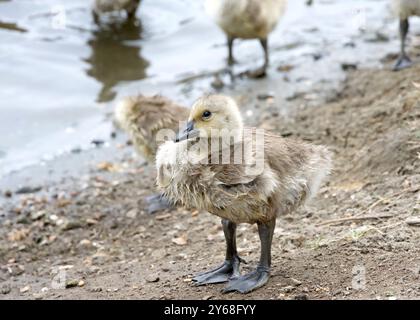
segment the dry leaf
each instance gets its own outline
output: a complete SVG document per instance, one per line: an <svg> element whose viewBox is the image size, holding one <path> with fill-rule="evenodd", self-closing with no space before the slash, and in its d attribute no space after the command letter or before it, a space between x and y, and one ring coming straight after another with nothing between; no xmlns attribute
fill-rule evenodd
<svg viewBox="0 0 420 320"><path fill-rule="evenodd" d="M95 219L91 218L87 218L86 221L87 224L90 225L95 225L99 222Z"/></svg>
<svg viewBox="0 0 420 320"><path fill-rule="evenodd" d="M163 220L168 218L171 217L171 214L162 214L164 215L160 215L156 216L156 220Z"/></svg>
<svg viewBox="0 0 420 320"><path fill-rule="evenodd" d="M104 171L113 172L117 172L121 170L121 169L118 165L108 162L102 162L98 164L97 165L97 169Z"/></svg>
<svg viewBox="0 0 420 320"><path fill-rule="evenodd" d="M280 72L288 72L295 68L293 65L282 65L280 66L276 69Z"/></svg>
<svg viewBox="0 0 420 320"><path fill-rule="evenodd" d="M183 235L177 238L173 238L172 241L174 243L178 245L186 245L188 241L187 236L186 234Z"/></svg>
<svg viewBox="0 0 420 320"><path fill-rule="evenodd" d="M24 239L28 236L29 232L29 229L23 229L17 230L15 229L8 233L8 240L13 242L18 241L20 241Z"/></svg>
<svg viewBox="0 0 420 320"><path fill-rule="evenodd" d="M58 208L62 208L67 206L71 204L71 201L67 199L61 199L59 200L58 200L56 204Z"/></svg>

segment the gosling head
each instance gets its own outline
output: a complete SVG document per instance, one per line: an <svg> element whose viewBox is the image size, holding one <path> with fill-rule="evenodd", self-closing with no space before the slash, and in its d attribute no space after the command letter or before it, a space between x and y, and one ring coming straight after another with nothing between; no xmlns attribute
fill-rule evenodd
<svg viewBox="0 0 420 320"><path fill-rule="evenodd" d="M243 128L242 118L238 107L235 101L231 98L219 95L210 95L201 98L196 101L192 107L189 117L186 129L179 133L177 137L177 142L188 139L200 137L207 137L216 138L228 135L233 136L241 132Z"/></svg>

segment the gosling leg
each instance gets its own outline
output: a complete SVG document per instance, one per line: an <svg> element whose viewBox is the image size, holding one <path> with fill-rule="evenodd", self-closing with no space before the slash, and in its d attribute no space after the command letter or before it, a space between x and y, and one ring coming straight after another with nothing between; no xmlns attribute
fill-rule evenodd
<svg viewBox="0 0 420 320"><path fill-rule="evenodd" d="M100 18L98 13L94 10L92 10L92 16L95 24L98 25L100 24Z"/></svg>
<svg viewBox="0 0 420 320"><path fill-rule="evenodd" d="M155 194L150 196L145 199L148 205L148 212L149 214L153 214L167 209L171 209L175 207L174 204L161 194Z"/></svg>
<svg viewBox="0 0 420 320"><path fill-rule="evenodd" d="M136 13L137 10L140 3L140 1L137 1L131 8L126 10L127 14L127 17L129 21L134 20Z"/></svg>
<svg viewBox="0 0 420 320"><path fill-rule="evenodd" d="M193 278L193 281L198 285L227 282L231 278L240 276L239 267L241 262L245 262L238 256L236 245L236 229L237 225L229 220L222 219L223 231L225 236L226 244L226 258L224 262L221 266L214 269L210 271L200 274Z"/></svg>
<svg viewBox="0 0 420 320"><path fill-rule="evenodd" d="M266 71L269 64L269 57L268 42L267 38L263 38L265 39L260 39L261 46L263 47L264 53L264 62L263 66L253 71L249 71L246 73L248 77L253 78L261 78L266 76Z"/></svg>
<svg viewBox="0 0 420 320"><path fill-rule="evenodd" d="M269 278L270 273L271 261L271 249L272 241L276 220L274 219L267 223L258 223L258 227L259 235L261 243L261 254L259 263L255 271L237 278L230 280L226 288L221 291L224 293L236 291L242 293L248 293L256 289L261 287L266 284Z"/></svg>
<svg viewBox="0 0 420 320"><path fill-rule="evenodd" d="M402 70L402 69L410 67L412 63L405 50L406 44L407 35L409 30L409 23L408 19L403 19L405 20L400 20L400 36L401 42L400 55L393 69L395 71Z"/></svg>
<svg viewBox="0 0 420 320"><path fill-rule="evenodd" d="M235 38L230 36L227 37L228 53L228 65L231 66L235 63L235 60L233 56L233 45Z"/></svg>

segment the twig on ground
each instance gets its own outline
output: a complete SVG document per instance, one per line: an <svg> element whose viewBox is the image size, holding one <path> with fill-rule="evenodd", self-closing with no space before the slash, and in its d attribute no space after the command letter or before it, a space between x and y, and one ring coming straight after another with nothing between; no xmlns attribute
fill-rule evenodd
<svg viewBox="0 0 420 320"><path fill-rule="evenodd" d="M393 194L389 197L380 198L380 199L375 202L367 208L354 216L357 217L361 216L366 213L369 212L375 207L383 202L390 201L391 201L392 198L394 201L397 200L405 194L405 193L410 192L415 192L419 190L417 189L408 189L408 188Z"/></svg>
<svg viewBox="0 0 420 320"><path fill-rule="evenodd" d="M339 224L344 222L355 221L369 220L376 219L382 219L394 217L394 215L388 215L390 214L386 215L368 216L361 217L355 216L337 219L328 220L318 224L315 226L320 226L334 224Z"/></svg>

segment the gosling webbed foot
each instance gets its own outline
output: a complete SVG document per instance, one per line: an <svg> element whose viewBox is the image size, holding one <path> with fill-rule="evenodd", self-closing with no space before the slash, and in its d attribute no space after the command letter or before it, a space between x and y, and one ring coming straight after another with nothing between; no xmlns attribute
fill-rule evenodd
<svg viewBox="0 0 420 320"><path fill-rule="evenodd" d="M171 209L175 207L173 203L171 201L161 194L157 194L145 198L148 206L148 214L152 214L169 209Z"/></svg>
<svg viewBox="0 0 420 320"><path fill-rule="evenodd" d="M412 62L410 58L406 55L401 55L398 59L393 68L393 71L400 71L400 70L408 68L412 66Z"/></svg>
<svg viewBox="0 0 420 320"><path fill-rule="evenodd" d="M232 66L236 64L237 64L237 62L233 57L229 57L227 60L227 62L228 66Z"/></svg>
<svg viewBox="0 0 420 320"><path fill-rule="evenodd" d="M244 72L244 75L248 77L248 78L257 79L262 78L266 76L266 67L264 66L254 70L251 70Z"/></svg>
<svg viewBox="0 0 420 320"><path fill-rule="evenodd" d="M210 284L223 283L228 281L233 278L240 276L239 267L241 262L245 262L241 258L237 257L231 260L227 260L220 266L210 271L198 274L197 276L192 279L195 284L199 286L202 285Z"/></svg>
<svg viewBox="0 0 420 320"><path fill-rule="evenodd" d="M267 283L270 275L269 269L260 267L259 266L256 270L250 273L230 280L228 284L222 291L222 293L234 292L235 291L245 294L250 292L256 289L261 287Z"/></svg>

